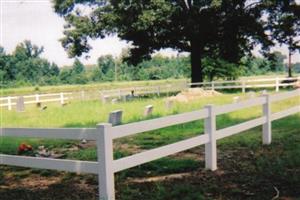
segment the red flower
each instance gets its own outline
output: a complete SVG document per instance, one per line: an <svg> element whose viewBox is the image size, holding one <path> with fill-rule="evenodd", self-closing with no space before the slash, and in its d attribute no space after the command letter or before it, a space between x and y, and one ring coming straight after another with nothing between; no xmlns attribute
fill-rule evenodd
<svg viewBox="0 0 300 200"><path fill-rule="evenodd" d="M22 153L29 151L33 151L31 150L33 149L31 145L28 145L24 143L23 143L21 144L20 144L18 148L18 152L19 154Z"/></svg>

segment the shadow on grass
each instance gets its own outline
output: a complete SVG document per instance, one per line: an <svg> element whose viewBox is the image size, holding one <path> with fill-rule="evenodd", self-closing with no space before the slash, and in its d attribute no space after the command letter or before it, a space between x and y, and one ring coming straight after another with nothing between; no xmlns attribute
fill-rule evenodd
<svg viewBox="0 0 300 200"><path fill-rule="evenodd" d="M218 141L218 170L214 172L203 170L204 163L200 160L186 159L184 154L181 156L164 158L147 164L117 173L116 178L117 199L127 200L134 199L157 200L186 200L209 199L249 199L258 200L271 199L276 195L275 186L280 192L280 196L293 199L300 196L300 191L298 186L300 185L300 161L299 157L300 153L300 115L294 115L283 119L272 122L273 141L271 145L265 147L261 143L261 139L262 131L260 126L231 137ZM83 199L96 199L97 189L97 181L86 182L89 187L83 187L82 181L85 180L84 176L77 176L73 174L69 181L64 181L53 185L46 189L42 189L40 186L34 189L26 187L17 189L0 189L0 196L5 199L19 199L23 200L32 199L60 199L64 200L85 198ZM126 140L126 141L140 146L145 149L158 147L165 144L154 142L160 140L170 143L183 138L194 136L203 132L203 124L197 121L188 124L172 127L160 132L155 132L143 133L132 140ZM128 181L128 177L136 178L161 175L182 172L189 172L190 176L177 179L168 179L157 182L136 183ZM226 126L242 122L245 120L238 120L229 116L225 115L220 118L219 125ZM203 156L203 145L188 152L196 155ZM122 153L122 148L117 156L122 157L127 155L127 153ZM152 133L157 137L149 137ZM92 180L98 180L93 176Z"/></svg>

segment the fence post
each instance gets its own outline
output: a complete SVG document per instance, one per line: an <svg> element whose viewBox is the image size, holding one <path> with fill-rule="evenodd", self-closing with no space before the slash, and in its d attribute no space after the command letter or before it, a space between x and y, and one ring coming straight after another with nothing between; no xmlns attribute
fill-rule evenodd
<svg viewBox="0 0 300 200"><path fill-rule="evenodd" d="M209 142L205 144L205 168L213 171L217 169L217 156L216 137L215 133L216 131L216 117L213 105L206 105L205 107L208 111L208 116L205 120L205 134L208 134L209 136Z"/></svg>
<svg viewBox="0 0 300 200"><path fill-rule="evenodd" d="M246 84L244 79L242 82L242 93L245 93L246 91Z"/></svg>
<svg viewBox="0 0 300 200"><path fill-rule="evenodd" d="M275 82L276 80L276 92L279 92L279 78L277 76Z"/></svg>
<svg viewBox="0 0 300 200"><path fill-rule="evenodd" d="M112 125L108 123L97 124L98 135L97 136L97 150L98 164L99 196L100 200L115 200L115 189L114 182L113 161L113 141L111 131Z"/></svg>
<svg viewBox="0 0 300 200"><path fill-rule="evenodd" d="M123 98L122 97L122 92L120 88L118 92L119 94L119 99Z"/></svg>
<svg viewBox="0 0 300 200"><path fill-rule="evenodd" d="M39 94L37 94L36 93L35 98L37 104L40 100L39 99Z"/></svg>
<svg viewBox="0 0 300 200"><path fill-rule="evenodd" d="M211 85L211 90L213 90L214 92L215 88L215 84L212 80Z"/></svg>
<svg viewBox="0 0 300 200"><path fill-rule="evenodd" d="M271 130L271 110L270 95L268 94L264 94L266 95L262 95L266 98L266 102L267 103L263 104L263 116L267 117L266 118L266 123L263 124L263 137L262 135L263 144L267 144L265 145L271 144L272 135Z"/></svg>
<svg viewBox="0 0 300 200"><path fill-rule="evenodd" d="M64 95L62 91L60 94L60 102L62 106L64 103Z"/></svg>
<svg viewBox="0 0 300 200"><path fill-rule="evenodd" d="M160 96L160 86L157 86L157 95Z"/></svg>
<svg viewBox="0 0 300 200"><path fill-rule="evenodd" d="M9 96L7 97L8 105L8 110L12 110L12 106L11 97Z"/></svg>
<svg viewBox="0 0 300 200"><path fill-rule="evenodd" d="M81 92L81 100L85 100L85 91L83 89Z"/></svg>

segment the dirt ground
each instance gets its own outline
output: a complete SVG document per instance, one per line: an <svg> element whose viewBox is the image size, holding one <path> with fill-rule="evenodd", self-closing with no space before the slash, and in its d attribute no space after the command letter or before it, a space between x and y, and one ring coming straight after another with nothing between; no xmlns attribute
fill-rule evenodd
<svg viewBox="0 0 300 200"><path fill-rule="evenodd" d="M170 200L215 199L228 199L237 200L242 199L265 200L297 200L300 196L300 185L291 185L292 181L288 179L294 176L300 177L300 169L285 169L284 173L275 171L268 171L271 173L263 173L255 163L259 156L264 155L275 154L269 148L260 148L254 151L244 148L236 148L219 152L218 161L219 169L213 172L203 169L204 159L199 152L204 149L196 148L175 156L191 158L199 158L200 165L198 169L181 173L170 174L154 177L122 177L117 174L116 179L116 189L117 199L142 199L146 200L163 199ZM96 200L98 197L97 177L89 174L81 175L44 170L36 170L12 167L0 166L1 173L0 186L0 200L33 200L37 199L42 200Z"/></svg>
<svg viewBox="0 0 300 200"><path fill-rule="evenodd" d="M180 102L188 103L188 102L203 98L204 97L210 97L217 96L221 95L221 93L213 90L205 90L201 88L190 88L188 89L183 91L179 93L175 96L169 97L168 100Z"/></svg>

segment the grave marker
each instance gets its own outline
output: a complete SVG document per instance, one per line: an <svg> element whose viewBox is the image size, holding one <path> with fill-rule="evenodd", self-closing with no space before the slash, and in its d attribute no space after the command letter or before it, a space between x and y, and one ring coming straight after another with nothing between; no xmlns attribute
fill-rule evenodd
<svg viewBox="0 0 300 200"><path fill-rule="evenodd" d="M174 104L173 100L168 99L165 104L166 108L169 110L171 110L173 106L173 102Z"/></svg>
<svg viewBox="0 0 300 200"><path fill-rule="evenodd" d="M261 93L262 95L266 95L268 93L267 90L262 90Z"/></svg>
<svg viewBox="0 0 300 200"><path fill-rule="evenodd" d="M103 95L102 98L102 103L104 103L104 104L108 102L109 98L109 95Z"/></svg>
<svg viewBox="0 0 300 200"><path fill-rule="evenodd" d="M253 98L257 97L256 96L256 93L252 91L251 91L247 93L247 96L252 99Z"/></svg>
<svg viewBox="0 0 300 200"><path fill-rule="evenodd" d="M16 111L19 112L24 112L25 110L24 98L25 97L21 96L17 99L16 106Z"/></svg>
<svg viewBox="0 0 300 200"><path fill-rule="evenodd" d="M119 99L116 98L112 99L111 103L114 104L115 104L119 101L117 100Z"/></svg>
<svg viewBox="0 0 300 200"><path fill-rule="evenodd" d="M233 103L236 103L240 101L240 97L239 96L235 96L234 98L233 96Z"/></svg>
<svg viewBox="0 0 300 200"><path fill-rule="evenodd" d="M149 105L145 107L144 114L145 117L151 116L153 111L153 105Z"/></svg>
<svg viewBox="0 0 300 200"><path fill-rule="evenodd" d="M116 111L111 112L109 115L108 123L112 124L112 126L120 125L122 122L122 112L124 111L120 110L116 110Z"/></svg>

